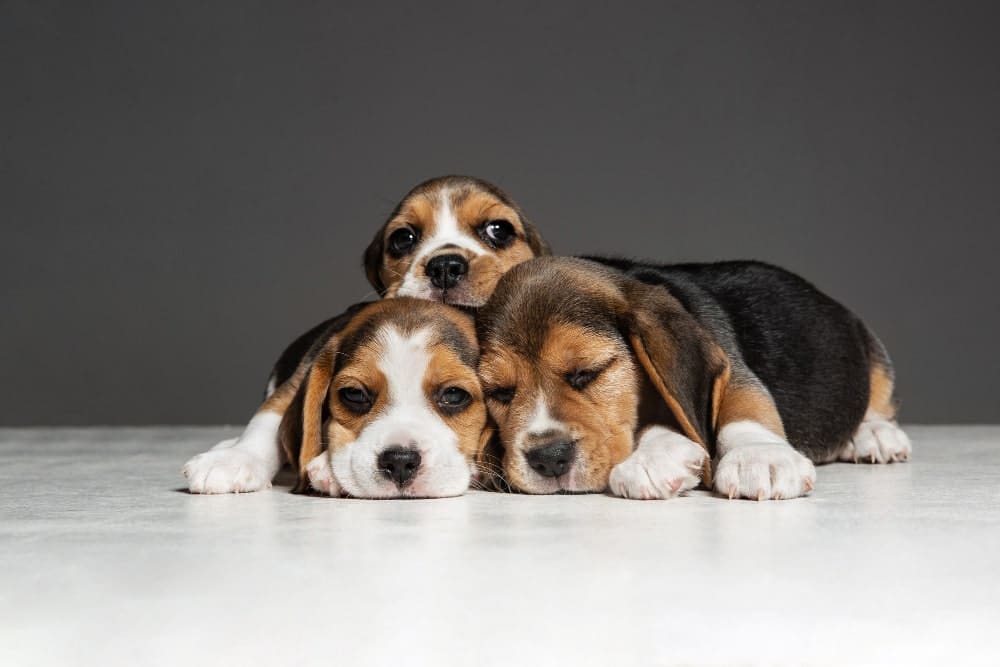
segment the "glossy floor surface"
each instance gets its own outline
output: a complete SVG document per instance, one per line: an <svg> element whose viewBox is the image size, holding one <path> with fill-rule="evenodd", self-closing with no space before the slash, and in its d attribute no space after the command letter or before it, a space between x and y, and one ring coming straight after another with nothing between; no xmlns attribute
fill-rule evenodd
<svg viewBox="0 0 1000 667"><path fill-rule="evenodd" d="M816 492L810 498L775 502L729 501L701 491L672 501L630 501L601 496L539 497L478 493L447 500L367 501L294 496L282 488L244 496L193 496L182 491L181 464L234 429L0 430L0 665L564 665L691 665L1000 664L1000 427L913 427L914 461L886 466L836 464L820 468Z"/></svg>

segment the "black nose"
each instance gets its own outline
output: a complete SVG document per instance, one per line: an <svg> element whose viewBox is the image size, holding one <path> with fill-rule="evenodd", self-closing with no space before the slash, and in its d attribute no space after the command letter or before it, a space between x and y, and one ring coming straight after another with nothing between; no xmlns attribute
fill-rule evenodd
<svg viewBox="0 0 1000 667"><path fill-rule="evenodd" d="M395 482L400 489L413 479L421 463L421 457L418 451L409 448L397 447L389 447L378 456L377 463L380 472L387 477Z"/></svg>
<svg viewBox="0 0 1000 667"><path fill-rule="evenodd" d="M458 284L468 272L468 261L460 255L454 254L433 257L426 265L425 271L434 286L443 289L451 288Z"/></svg>
<svg viewBox="0 0 1000 667"><path fill-rule="evenodd" d="M574 442L557 442L559 443L545 445L529 450L526 455L527 460L531 468L543 476L548 477L557 477L565 473L571 466L576 454L576 446Z"/></svg>

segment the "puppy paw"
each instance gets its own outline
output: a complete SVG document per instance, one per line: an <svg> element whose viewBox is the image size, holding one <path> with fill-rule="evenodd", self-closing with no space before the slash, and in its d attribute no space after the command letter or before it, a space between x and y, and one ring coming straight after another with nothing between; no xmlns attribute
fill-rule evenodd
<svg viewBox="0 0 1000 667"><path fill-rule="evenodd" d="M814 487L816 476L815 467L810 460L787 444L766 442L743 444L727 452L718 463L715 474L715 488L717 492L730 498L740 497L758 500L794 498L808 494Z"/></svg>
<svg viewBox="0 0 1000 667"><path fill-rule="evenodd" d="M702 447L685 437L661 427L651 427L644 433L636 450L624 461L613 468L610 475L609 488L614 495L625 498L640 499L666 499L674 497L698 485L701 480L702 465L707 453Z"/></svg>
<svg viewBox="0 0 1000 667"><path fill-rule="evenodd" d="M324 452L311 461L307 466L307 472L312 488L321 493L332 496L341 496L342 490L334 477L333 472L327 452Z"/></svg>
<svg viewBox="0 0 1000 667"><path fill-rule="evenodd" d="M192 458L184 465L183 472L188 481L188 488L191 493L208 494L240 493L257 491L271 487L271 477L264 462L243 450L230 446L225 448L215 448Z"/></svg>
<svg viewBox="0 0 1000 667"><path fill-rule="evenodd" d="M907 461L911 455L912 447L909 438L899 426L880 417L866 418L840 454L840 460L850 462L880 464Z"/></svg>

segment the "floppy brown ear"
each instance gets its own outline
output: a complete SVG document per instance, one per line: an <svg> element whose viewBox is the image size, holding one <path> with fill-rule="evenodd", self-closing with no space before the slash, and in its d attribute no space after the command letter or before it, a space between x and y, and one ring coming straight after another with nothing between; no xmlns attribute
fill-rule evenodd
<svg viewBox="0 0 1000 667"><path fill-rule="evenodd" d="M294 398L283 416L279 429L279 439L287 460L294 466L298 477L293 492L304 493L309 489L309 479L306 470L307 465L324 450L323 426L326 416L327 400L337 346L337 338L332 338L315 357Z"/></svg>
<svg viewBox="0 0 1000 667"><path fill-rule="evenodd" d="M385 295L387 287L384 283L380 274L384 253L383 229L381 227L373 240L369 245L366 250L363 257L363 262L367 278L380 297Z"/></svg>
<svg viewBox="0 0 1000 667"><path fill-rule="evenodd" d="M479 472L476 479L484 490L497 491L509 491L510 487L503 475L503 457L504 451L499 436L499 432L492 420L488 419L480 438L479 445L474 461Z"/></svg>
<svg viewBox="0 0 1000 667"><path fill-rule="evenodd" d="M630 345L649 379L670 410L685 436L703 446L710 453L714 445L714 434L721 396L729 377L729 364L724 352L687 310L663 287L636 283L625 291L631 312L626 315L626 330Z"/></svg>
<svg viewBox="0 0 1000 667"><path fill-rule="evenodd" d="M533 225L521 216L526 241L536 257L551 255L550 247Z"/></svg>

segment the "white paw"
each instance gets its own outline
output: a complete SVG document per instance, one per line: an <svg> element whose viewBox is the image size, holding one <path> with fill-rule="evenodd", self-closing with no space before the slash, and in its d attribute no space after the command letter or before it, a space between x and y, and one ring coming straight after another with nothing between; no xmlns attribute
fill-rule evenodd
<svg viewBox="0 0 1000 667"><path fill-rule="evenodd" d="M241 449L231 447L225 448L215 448L190 459L183 468L183 473L187 479L190 492L202 494L240 493L257 491L271 487L271 476L264 461Z"/></svg>
<svg viewBox="0 0 1000 667"><path fill-rule="evenodd" d="M908 460L912 452L911 442L906 434L897 424L881 418L866 418L859 427L852 439L846 446L840 456L841 460L865 463L886 463L899 462Z"/></svg>
<svg viewBox="0 0 1000 667"><path fill-rule="evenodd" d="M701 480L702 465L707 453L702 447L685 437L661 427L650 427L643 435L636 450L624 461L613 468L610 475L609 488L614 495L625 498L640 499L669 499L697 486Z"/></svg>
<svg viewBox="0 0 1000 667"><path fill-rule="evenodd" d="M307 473L310 481L310 485L317 491L324 494L332 496L340 496L343 491L335 479L327 451L324 452L311 461L307 466Z"/></svg>
<svg viewBox="0 0 1000 667"><path fill-rule="evenodd" d="M726 453L718 463L715 474L715 487L716 491L731 498L740 497L758 500L795 498L806 494L814 488L816 475L814 465L810 460L786 443L763 442L759 443L744 443Z"/></svg>

